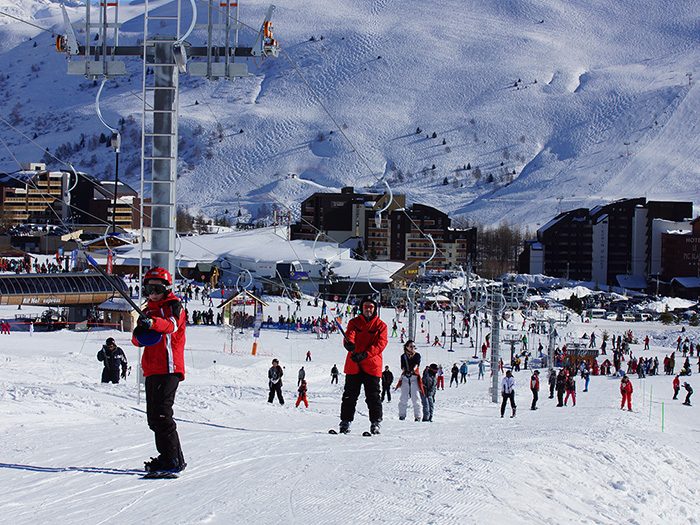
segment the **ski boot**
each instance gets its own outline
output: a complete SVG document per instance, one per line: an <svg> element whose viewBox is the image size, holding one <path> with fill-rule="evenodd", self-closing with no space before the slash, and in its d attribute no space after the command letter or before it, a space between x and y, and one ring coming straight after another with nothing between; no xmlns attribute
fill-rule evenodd
<svg viewBox="0 0 700 525"><path fill-rule="evenodd" d="M347 434L350 433L350 422L348 421L341 421L339 425L339 433L343 434Z"/></svg>
<svg viewBox="0 0 700 525"><path fill-rule="evenodd" d="M516 415L516 410L514 407L512 410L512 415L509 417L514 418Z"/></svg>
<svg viewBox="0 0 700 525"><path fill-rule="evenodd" d="M376 421L371 423L370 428L370 433L374 435L379 435L380 433L380 421Z"/></svg>
<svg viewBox="0 0 700 525"><path fill-rule="evenodd" d="M144 470L147 472L154 472L159 471L167 467L165 463L165 458L159 456L155 458L151 457L149 461L144 462Z"/></svg>

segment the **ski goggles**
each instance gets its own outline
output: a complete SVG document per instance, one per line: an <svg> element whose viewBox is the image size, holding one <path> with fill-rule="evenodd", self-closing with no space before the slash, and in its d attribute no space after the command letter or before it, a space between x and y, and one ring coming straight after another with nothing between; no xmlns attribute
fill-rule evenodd
<svg viewBox="0 0 700 525"><path fill-rule="evenodd" d="M142 287L144 295L159 294L165 294L168 290L167 286L160 284L146 284Z"/></svg>

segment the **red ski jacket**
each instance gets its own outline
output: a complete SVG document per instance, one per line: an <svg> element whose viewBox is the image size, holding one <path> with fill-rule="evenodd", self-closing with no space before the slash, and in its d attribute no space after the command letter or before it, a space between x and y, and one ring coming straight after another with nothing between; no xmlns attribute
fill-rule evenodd
<svg viewBox="0 0 700 525"><path fill-rule="evenodd" d="M382 354L388 342L386 325L376 314L368 320L362 315L357 316L349 321L346 331L347 341L355 344L355 350L347 354L344 368L344 374L357 374L362 371L372 376L381 377L383 361ZM357 354L367 352L368 357L358 363L351 359L352 354Z"/></svg>
<svg viewBox="0 0 700 525"><path fill-rule="evenodd" d="M628 381L629 382L621 382L620 388L621 394L631 394L633 391L632 383Z"/></svg>
<svg viewBox="0 0 700 525"><path fill-rule="evenodd" d="M531 377L530 384L530 389L532 390L539 391L540 387L539 376L535 374L534 373Z"/></svg>
<svg viewBox="0 0 700 525"><path fill-rule="evenodd" d="M185 310L177 297L171 292L163 300L156 302L149 300L144 311L147 316L154 320L152 330L163 334L161 340L154 345L145 347L141 362L143 373L145 377L162 374L175 374L179 376L181 381L185 379L185 370L184 349L186 341L186 317ZM138 342L132 335L132 342L135 346L139 346Z"/></svg>

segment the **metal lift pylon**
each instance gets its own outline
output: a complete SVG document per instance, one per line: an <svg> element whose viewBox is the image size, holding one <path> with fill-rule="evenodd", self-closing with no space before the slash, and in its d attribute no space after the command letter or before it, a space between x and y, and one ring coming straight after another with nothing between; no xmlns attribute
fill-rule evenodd
<svg viewBox="0 0 700 525"><path fill-rule="evenodd" d="M274 38L270 19L275 8L271 4L252 47L239 47L239 30L243 25L238 19L239 0L208 0L207 24L196 27L207 32L206 46L195 47L185 41L196 25L196 0L190 0L192 21L188 30L181 35L182 0L157 7L157 14L152 14L149 0L144 0L144 32L142 46L119 46L118 0L102 0L99 6L99 23L92 22L91 11L97 7L86 1L84 46L79 44L65 8L62 4L65 34L56 38L56 49L68 56L68 73L86 76L91 79L116 77L128 74L125 63L116 58L125 56L138 57L143 60L140 213L141 229L143 233L145 209L150 209L151 248L144 250L141 238L140 282L143 274L143 253L148 252L151 266L162 266L175 275L176 214L178 143L179 73L186 73L211 79L244 77L249 75L247 64L236 58L261 57L278 57L280 45ZM222 41L213 45L214 29L222 29ZM92 31L98 28L98 39L92 43ZM151 202L145 203L146 190L150 190ZM150 26L153 21L159 23L157 30Z"/></svg>

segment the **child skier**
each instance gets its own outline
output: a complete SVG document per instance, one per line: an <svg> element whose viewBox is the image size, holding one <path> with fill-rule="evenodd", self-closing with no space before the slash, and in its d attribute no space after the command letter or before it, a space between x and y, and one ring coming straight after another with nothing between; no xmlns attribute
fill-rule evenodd
<svg viewBox="0 0 700 525"><path fill-rule="evenodd" d="M307 389L307 383L305 379L302 379L300 384L298 388L298 397L295 404L295 407L299 407L300 403L304 403L305 407L308 408Z"/></svg>
<svg viewBox="0 0 700 525"><path fill-rule="evenodd" d="M628 411L632 411L632 397L633 389L632 384L627 375L622 377L620 386L621 398L622 396L620 409L624 409L625 402L627 401Z"/></svg>

